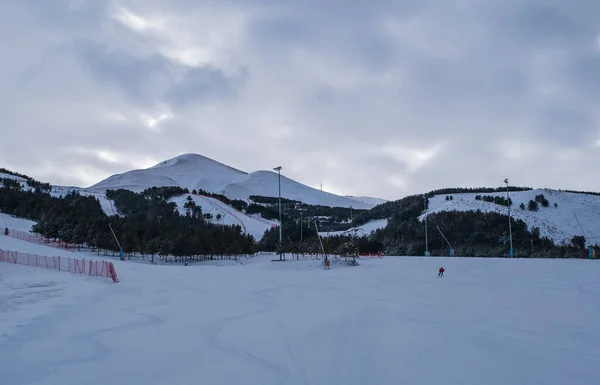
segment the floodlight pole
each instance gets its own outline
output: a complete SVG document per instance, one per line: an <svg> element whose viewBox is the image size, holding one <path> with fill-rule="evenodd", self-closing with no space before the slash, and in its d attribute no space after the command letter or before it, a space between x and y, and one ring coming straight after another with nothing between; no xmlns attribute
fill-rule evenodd
<svg viewBox="0 0 600 385"><path fill-rule="evenodd" d="M508 215L509 229L510 249L509 253L509 257L513 259L513 249L512 232L511 223L510 208L509 187L509 182L507 177L504 181L505 184L506 182L507 200Z"/></svg>
<svg viewBox="0 0 600 385"><path fill-rule="evenodd" d="M423 195L424 201L425 221L424 219L425 229L425 241L426 245L425 256L429 256L428 245L428 237L427 218L427 212L426 214L427 208L427 196L425 195Z"/></svg>
<svg viewBox="0 0 600 385"><path fill-rule="evenodd" d="M282 221L281 200L281 172L282 166L278 166L273 169L278 172L278 188L279 194L278 192L279 214L279 245L281 249L282 243ZM281 253L280 255L280 261L282 258Z"/></svg>
<svg viewBox="0 0 600 385"><path fill-rule="evenodd" d="M300 222L301 238L301 242L303 242L303 214L302 210L300 214L301 216Z"/></svg>

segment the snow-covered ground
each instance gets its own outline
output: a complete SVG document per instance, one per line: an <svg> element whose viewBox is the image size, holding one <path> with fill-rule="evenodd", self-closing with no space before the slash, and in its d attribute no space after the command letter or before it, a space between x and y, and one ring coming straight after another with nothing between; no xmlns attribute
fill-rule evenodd
<svg viewBox="0 0 600 385"><path fill-rule="evenodd" d="M9 179L14 180L21 183L22 187L24 185L26 185L27 181L25 178L6 173L0 172L0 179Z"/></svg>
<svg viewBox="0 0 600 385"><path fill-rule="evenodd" d="M190 194L186 194L170 199L170 201L175 202L181 215L185 215L185 210L184 205L187 201L187 197L191 196L194 202L201 207L204 214L209 213L214 216L210 221L214 224L239 225L244 233L252 234L257 242L263 237L265 231L278 224L278 222L267 220L258 216L254 217L245 214L214 198L199 195ZM217 221L216 216L220 214L221 218Z"/></svg>
<svg viewBox="0 0 600 385"><path fill-rule="evenodd" d="M385 228L387 226L388 220L386 219L377 219L360 226L354 227L344 231L324 232L319 233L322 237L331 236L346 235L355 236L368 236L374 231Z"/></svg>
<svg viewBox="0 0 600 385"><path fill-rule="evenodd" d="M510 197L513 202L511 209L511 217L515 219L521 219L527 224L529 229L536 227L540 228L540 234L553 240L556 244L569 243L572 237L576 235L583 235L592 243L600 243L600 196L572 193L546 189L535 189L530 191L516 192L510 192ZM506 206L474 199L476 195L501 196L506 198L506 192L496 193L471 193L438 195L430 199L428 213L447 211L471 211L480 210L484 212L495 212L506 215L508 210ZM539 206L539 211L529 211L527 207L530 200L535 200L535 196L542 193L549 202L549 207ZM447 195L453 195L453 200L448 201L444 200ZM524 210L518 208L522 202L525 206ZM580 231L583 226L584 234ZM556 202L557 207L553 207ZM577 221L581 223L581 228ZM423 214L420 219L424 218Z"/></svg>
<svg viewBox="0 0 600 385"><path fill-rule="evenodd" d="M355 200L374 206L388 202L388 200L380 198L371 197L359 196L352 196L348 195L345 197Z"/></svg>
<svg viewBox="0 0 600 385"><path fill-rule="evenodd" d="M600 384L600 347L599 264L588 260L545 260L386 257L382 259L360 260L360 267L335 267L324 271L317 260L272 262L269 255L227 266L159 266L117 262L121 283L0 263L0 371L3 384L146 384L327 384L362 385L366 384L555 385ZM437 270L441 264L447 269L444 277L437 278ZM1 247L7 237L0 237Z"/></svg>
<svg viewBox="0 0 600 385"><path fill-rule="evenodd" d="M109 216L118 215L116 208L114 207L114 203L106 197L104 192L96 192L88 191L84 189L76 187L68 186L52 186L52 189L50 193L52 196L57 197L63 196L74 191L76 191L83 196L85 195L92 196L98 200L104 213Z"/></svg>
<svg viewBox="0 0 600 385"><path fill-rule="evenodd" d="M0 214L1 219L0 220L0 226L5 227L11 230L15 230L27 232L31 232L32 226L36 224L36 222L30 220L18 218L8 215L4 214Z"/></svg>
<svg viewBox="0 0 600 385"><path fill-rule="evenodd" d="M369 209L375 206L375 204L340 196L324 191L319 190L295 181L282 175L281 178L281 197L302 202L307 204L328 206L333 207L352 207L356 209ZM230 198L247 200L249 196L255 195L260 196L278 196L279 181L279 177L276 172L268 171L258 171L239 177L232 181L227 185L219 189L223 193Z"/></svg>

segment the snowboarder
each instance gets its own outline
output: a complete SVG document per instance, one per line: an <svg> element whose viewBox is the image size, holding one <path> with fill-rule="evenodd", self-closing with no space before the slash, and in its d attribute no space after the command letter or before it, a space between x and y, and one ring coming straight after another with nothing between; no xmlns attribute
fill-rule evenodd
<svg viewBox="0 0 600 385"><path fill-rule="evenodd" d="M330 261L327 257L326 255L325 257L325 261L324 259L325 267L326 269L330 269Z"/></svg>
<svg viewBox="0 0 600 385"><path fill-rule="evenodd" d="M440 267L438 275L438 277L443 276L443 274L445 270L443 267Z"/></svg>

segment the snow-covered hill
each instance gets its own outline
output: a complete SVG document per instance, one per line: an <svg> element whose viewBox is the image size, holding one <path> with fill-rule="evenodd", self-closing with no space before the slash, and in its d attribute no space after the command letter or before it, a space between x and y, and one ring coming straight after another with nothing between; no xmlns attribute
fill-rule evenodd
<svg viewBox="0 0 600 385"><path fill-rule="evenodd" d="M281 178L281 195L285 198L300 201L307 204L328 206L333 207L352 207L358 209L370 209L376 205L340 196L313 188L295 181L282 175ZM221 193L231 198L247 200L249 196L255 195L264 196L278 196L278 174L271 171L257 171L236 180L221 189Z"/></svg>
<svg viewBox="0 0 600 385"><path fill-rule="evenodd" d="M74 191L81 195L92 196L98 200L104 213L109 216L118 215L118 214L113 202L107 198L103 192L96 192L88 191L84 189L78 187L68 186L52 186L52 190L50 191L50 195L54 197L58 197L63 196Z"/></svg>
<svg viewBox="0 0 600 385"><path fill-rule="evenodd" d="M191 196L196 205L201 206L203 214L210 213L213 217L209 222L219 225L239 225L242 229L243 233L251 234L257 242L261 239L265 231L277 225L278 222L267 220L259 216L249 216L233 208L214 198L192 194L186 194L169 200L176 203L179 211L182 215L185 214L184 204L186 203L188 196ZM217 215L221 216L217 220Z"/></svg>
<svg viewBox="0 0 600 385"><path fill-rule="evenodd" d="M511 209L511 217L515 219L521 219L527 224L529 229L537 226L540 230L540 236L550 238L557 244L568 244L574 235L584 235L587 240L593 244L600 243L600 196L559 191L548 189L535 189L530 191L510 192L510 198L513 202ZM475 199L475 195L499 196L506 197L506 192L499 192L495 193L466 193L437 195L430 199L428 213L447 211L473 211L480 210L484 212L495 212L506 215L508 207L498 204ZM542 193L549 202L549 207L539 206L539 211L529 211L527 207L530 200L535 200L535 196ZM453 200L446 200L446 195L452 195ZM520 208L521 203L525 204L525 209ZM580 228L583 227L584 234ZM420 219L424 218L423 214Z"/></svg>
<svg viewBox="0 0 600 385"><path fill-rule="evenodd" d="M386 219L377 219L369 222L363 225L343 231L325 232L320 232L319 235L323 237L328 236L336 236L340 235L345 236L358 236L358 237L371 235L370 234L374 231L385 228L387 226L388 220Z"/></svg>
<svg viewBox="0 0 600 385"><path fill-rule="evenodd" d="M111 176L86 190L93 191L104 191L108 189L128 189L136 192L140 192L149 187L182 186L191 190L200 189L212 192L216 192L224 186L230 183L238 177L246 175L243 171L237 170L208 158L194 154L185 154L160 163L147 169L135 170Z"/></svg>
<svg viewBox="0 0 600 385"><path fill-rule="evenodd" d="M112 176L86 189L92 192L103 193L108 189L117 189L121 188L139 192L149 187L180 186L190 190L201 189L211 192L223 194L230 198L248 200L249 195L272 196L278 196L278 174L271 171L258 171L249 174L200 155L194 154L185 154L160 163L148 169L136 170ZM343 207L352 207L358 209L369 209L380 203L380 199L367 197L353 198L340 196L319 190L297 182L282 175L281 180L281 197L297 200L308 204Z"/></svg>
<svg viewBox="0 0 600 385"><path fill-rule="evenodd" d="M22 184L26 184L27 180L25 178L6 173L0 172L0 179L9 179L14 180L21 183Z"/></svg>
<svg viewBox="0 0 600 385"><path fill-rule="evenodd" d="M381 198L370 197L360 196L348 196L350 195L344 197L365 203L375 206L381 204L388 202L389 201Z"/></svg>

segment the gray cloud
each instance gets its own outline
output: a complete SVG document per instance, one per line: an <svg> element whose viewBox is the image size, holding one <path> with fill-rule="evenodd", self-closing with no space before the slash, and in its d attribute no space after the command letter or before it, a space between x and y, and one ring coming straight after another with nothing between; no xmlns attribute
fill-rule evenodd
<svg viewBox="0 0 600 385"><path fill-rule="evenodd" d="M196 152L249 172L282 164L287 176L316 187L323 179L325 188L337 193L395 198L440 187L498 185L507 176L516 184L547 187L600 190L596 180L600 114L596 112L600 86L600 32L594 19L600 10L600 4L592 0L580 1L575 6L562 1L509 0L495 3L471 1L266 1L113 0L105 1L28 1L0 3L0 46L5 58L0 64L0 114L4 128L0 148L1 164L55 182L89 185L111 174L149 165L184 152Z"/></svg>

